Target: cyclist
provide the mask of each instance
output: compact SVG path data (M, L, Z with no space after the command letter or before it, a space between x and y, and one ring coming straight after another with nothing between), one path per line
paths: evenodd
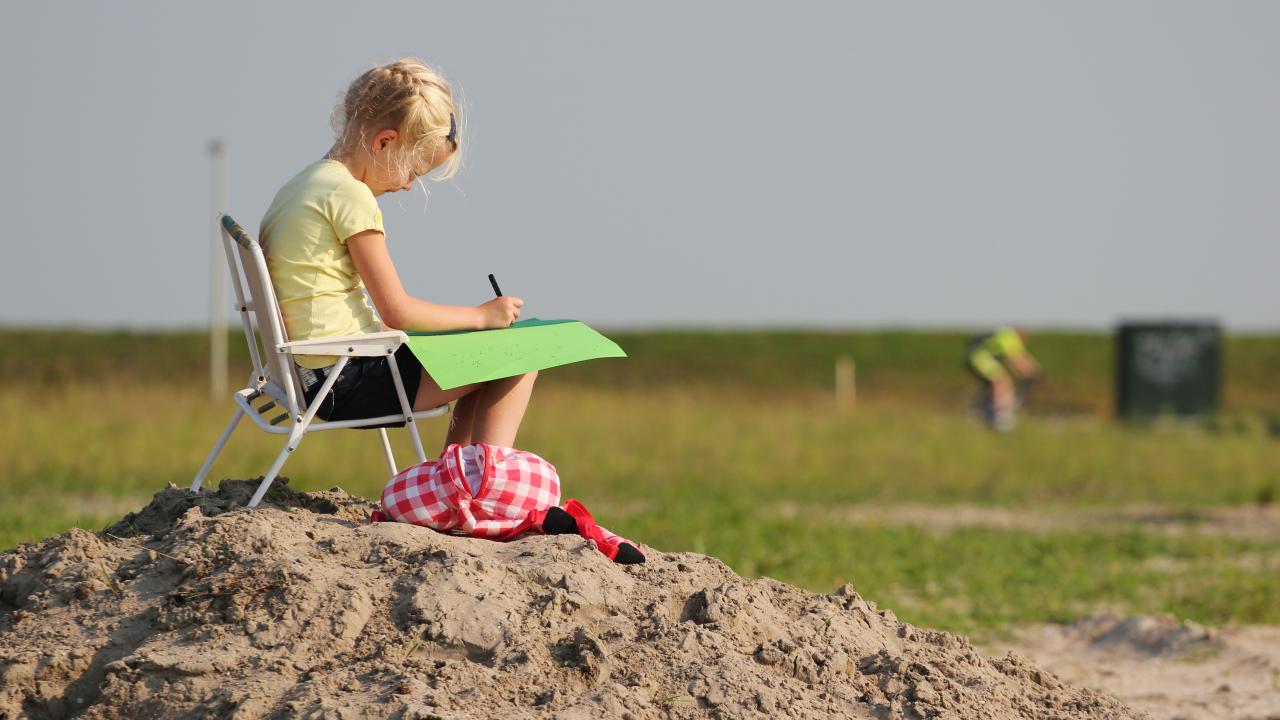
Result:
M966 353L966 366L983 383L986 395L982 410L984 418L992 428L1004 431L1012 429L1016 421L1017 396L1015 382L1033 381L1039 377L1041 372L1040 366L1026 348L1026 334L1022 329L1005 326L970 340Z

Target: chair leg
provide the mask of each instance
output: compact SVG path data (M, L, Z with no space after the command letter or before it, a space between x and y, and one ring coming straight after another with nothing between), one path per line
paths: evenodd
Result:
M312 403L301 416L295 418L296 422L284 447L261 482L247 506L252 509L258 505L289 456L298 446L308 431L310 425L326 395L349 360L347 357L340 357L321 387Z
M257 506L265 495L270 486L285 463L288 457L296 448L301 439L301 435L295 439L292 435L260 483L247 507L252 508Z
M398 470L394 458L388 435L385 428L378 429L382 445L391 476L397 475Z
M406 428L409 432L419 462L426 462L426 457L417 428L410 403L408 399L398 370L398 365L395 357L392 353L387 357L391 370L391 375L406 422Z
M417 429L416 423L407 423L407 425L419 463L428 461Z
M205 461L198 471L196 476L190 488L191 492L198 491L217 457L228 441L232 433L243 415L243 409L237 408L232 418L224 430Z

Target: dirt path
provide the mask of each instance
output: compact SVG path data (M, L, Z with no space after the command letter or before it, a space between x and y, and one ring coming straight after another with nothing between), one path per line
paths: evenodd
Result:
M1168 618L1138 616L1128 618L1100 615L1067 626L1045 625L1026 629L1010 642L989 645L984 649L993 654L1016 652L1068 682L1111 694L1135 708L1149 713L1157 720L1280 720L1280 627L1265 626L1239 627L1214 630Z
M1100 530L1136 527L1173 534L1192 534L1215 535L1244 539L1280 540L1280 505L1256 506L1222 506L1195 508L1180 508L1152 505L1135 505L1110 508L1092 508L998 507L967 505L932 506L901 504L876 505L870 504L813 506L792 503L779 506L774 512L785 518L814 517L851 524L875 524L919 527L942 531L965 527L1043 532L1088 529Z

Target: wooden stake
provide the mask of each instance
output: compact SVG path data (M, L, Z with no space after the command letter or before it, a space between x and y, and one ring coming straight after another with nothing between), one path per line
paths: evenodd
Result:
M852 358L846 355L842 355L836 358L835 367L835 399L837 408L842 411L852 411L856 404L855 364Z

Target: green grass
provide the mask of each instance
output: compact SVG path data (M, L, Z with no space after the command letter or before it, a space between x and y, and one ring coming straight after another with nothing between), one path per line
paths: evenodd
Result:
M667 551L692 550L716 555L747 576L764 574L826 593L846 581L909 621L976 633L1023 621L1068 619L1100 606L1171 612L1206 622L1275 621L1278 545L1192 536L1173 538L1141 529L1036 533L967 528L939 532L784 516L783 505L830 507L868 502L1070 508L1151 503L1184 508L1255 502L1280 488L1280 444L1262 434L1213 434L1192 426L1133 428L1092 420L1031 419L1011 435L993 434L962 416L870 404L852 413L838 413L822 393L775 392L749 397L713 388L602 389L549 382L538 389L519 444L557 463L567 497L580 497L610 528ZM232 410L229 403L210 404L203 389L155 384L119 388L66 386L53 395L11 388L0 401L0 490L8 500L0 511L0 547L37 539L75 525L100 528L170 482L185 486ZM336 486L376 498L385 479L376 436L365 431L310 435L285 468L293 486L306 490ZM215 467L215 477L256 477L268 466L282 441L244 425ZM443 438L444 419L424 422L424 441L435 448ZM1262 570L1237 568L1228 559L1250 553L1266 558ZM1150 559L1186 558L1177 573L1148 567ZM412 457L402 432L392 432L400 459Z
M1208 506L1273 503L1280 495L1280 444L1267 424L1280 403L1274 375L1280 368L1280 338L1228 338L1226 396L1229 412L1206 424L1127 426L1106 419L1110 401L1110 339L1101 335L1037 333L1031 345L1055 379L1042 409L1011 434L990 433L964 413L971 389L958 361L963 333L724 333L654 332L617 335L633 357L550 370L541 377L519 444L558 465L566 497L579 497L608 527L663 550L712 553L746 575L767 575L826 593L845 581L910 622L980 634L1028 621L1068 620L1099 608L1168 613L1205 622L1280 622L1280 542L1163 533L1150 526L1060 528L1052 532L971 527L934 530L841 520L838 509L867 503L1024 508L1070 515L1076 509L1148 504L1183 510L1189 519ZM110 334L0 330L0 548L36 540L74 526L102 528L171 482L185 487L234 408L229 401L207 399L205 340L197 334ZM376 433L338 432L309 435L284 470L295 488L337 487L376 498L385 479ZM283 442L245 423L215 467L214 478L260 476ZM859 404L854 412L837 412L829 391L832 360L845 353L858 362ZM422 426L428 448L439 448L447 419L435 419ZM391 432L401 462L413 456L402 431ZM833 510L808 518L805 508Z
M972 382L962 365L963 347L971 333L956 331L711 331L609 332L629 354L628 360L593 362L555 369L556 381L607 388L707 385L746 390L824 390L831 387L835 358L846 354L856 362L859 395L865 399L919 408L952 409L965 407L973 395ZM96 332L0 328L0 386L129 379L146 382L159 378L183 378L198 386L207 381L208 336L198 332ZM1113 409L1113 342L1108 333L1047 331L1033 333L1028 346L1046 368L1047 385L1037 390L1036 403L1045 414L1086 413L1104 416ZM1276 412L1280 410L1280 335L1226 335L1224 342L1224 409L1234 412ZM248 359L239 329L230 334L234 378L247 374Z
M1280 623L1280 543L1239 541L1199 537L1178 537L1130 528L1116 532L1070 531L1043 534L969 527L937 532L911 527L851 526L820 522L800 523L758 518L749 525L726 525L739 530L721 536L709 535L698 538L706 550L747 575L763 574L827 592L845 581L908 622L978 635L1026 622L1067 622L1101 608L1122 612L1167 613L1205 623ZM1258 567L1238 568L1236 559L1260 555L1266 560ZM683 538L679 527L665 527L666 537Z

